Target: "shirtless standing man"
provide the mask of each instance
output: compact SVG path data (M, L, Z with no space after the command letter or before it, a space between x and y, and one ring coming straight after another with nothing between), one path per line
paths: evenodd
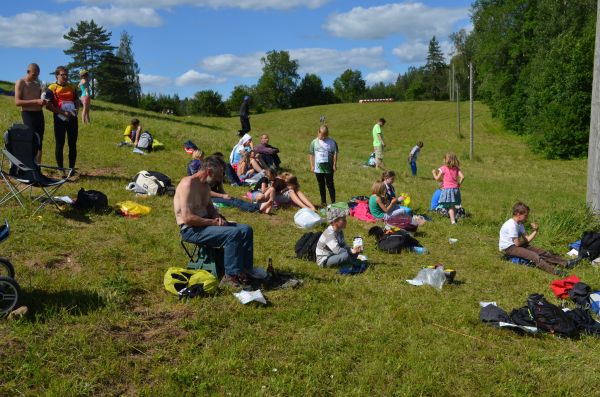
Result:
M39 81L40 68L36 63L30 63L27 68L27 75L15 83L15 105L22 108L22 119L24 124L39 135L40 141L40 149L36 157L36 161L40 164L42 153L42 149L43 137L45 129L45 122L42 108L46 105L47 101L41 98L41 85Z
M227 222L224 218L212 204L210 190L211 184L222 182L223 176L223 170L220 161L213 156L209 156L203 162L199 171L191 176L184 177L177 186L174 198L174 208L176 220L183 240L192 243L205 245L209 247L224 247L224 257L225 275L221 283L237 287L248 283L248 273L253 269L253 229L247 225Z

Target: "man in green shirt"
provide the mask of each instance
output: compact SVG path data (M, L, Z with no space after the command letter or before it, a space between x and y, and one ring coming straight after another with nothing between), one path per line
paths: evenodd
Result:
M373 144L375 156L375 165L376 169L380 169L385 170L385 167L383 161L383 153L385 145L383 135L381 128L385 125L385 119L381 117L374 126L372 131L373 137Z

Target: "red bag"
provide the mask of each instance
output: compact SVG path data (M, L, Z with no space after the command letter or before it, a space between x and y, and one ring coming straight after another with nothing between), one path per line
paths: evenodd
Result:
M573 275L560 280L554 280L551 284L551 288L553 292L558 298L562 299L566 299L569 295L568 291L572 289L574 284L575 284L581 281L577 276Z

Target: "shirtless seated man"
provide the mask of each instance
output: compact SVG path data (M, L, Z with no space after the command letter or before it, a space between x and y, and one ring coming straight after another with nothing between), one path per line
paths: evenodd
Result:
M191 243L200 244L210 247L224 247L224 253L225 275L222 284L238 287L248 283L248 273L253 269L253 229L247 225L228 222L213 205L211 200L210 185L221 182L223 178L223 170L220 161L211 155L205 159L197 173L183 178L177 186L174 198L174 208L176 220L183 240Z

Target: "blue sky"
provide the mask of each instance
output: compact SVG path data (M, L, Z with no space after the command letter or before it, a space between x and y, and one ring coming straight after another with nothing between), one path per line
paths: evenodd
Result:
M301 75L308 72L318 74L327 86L347 68L360 70L368 84L395 81L397 74L424 63L429 40L435 34L446 54L452 51L447 35L462 28L470 29L469 11L471 0L440 1L436 0L408 1L302 0L30 0L26 1L3 1L0 15L0 79L13 81L23 76L28 62L36 62L41 65L43 81L54 80L49 74L56 66L69 63L69 59L62 51L69 46L61 37L80 20L92 19L112 33L112 43L117 46L121 32L125 30L133 36L133 49L140 68L142 91L189 96L203 89L217 90L226 98L236 84L255 84L261 73L260 57L270 50L287 50L293 58L299 61Z

